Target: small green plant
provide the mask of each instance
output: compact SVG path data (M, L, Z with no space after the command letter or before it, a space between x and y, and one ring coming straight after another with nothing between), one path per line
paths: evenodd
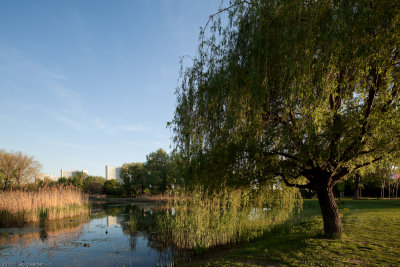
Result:
M48 220L49 216L49 209L43 208L44 209L40 209L39 212L39 217L40 221Z

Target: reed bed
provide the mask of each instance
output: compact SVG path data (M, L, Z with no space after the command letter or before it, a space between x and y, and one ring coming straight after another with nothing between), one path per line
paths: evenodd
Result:
M231 190L227 189L221 192L210 193L201 189L191 192L190 196L182 195L178 195L173 202L168 203L172 213L164 217L160 217L159 222L160 228L164 230L164 239L169 238L172 243L179 248L192 249L196 250L234 243L246 240L251 240L260 237L270 230L273 225L285 222L295 212L300 210L302 206L302 201L300 193L297 189L283 187L279 189L271 188L260 193L250 189Z
M0 191L0 225L4 226L16 224L19 225L23 223L57 219L90 213L90 208L88 195L83 193L79 190L72 186L63 186L59 187L50 187L42 188L37 191L23 191L19 190L13 191Z

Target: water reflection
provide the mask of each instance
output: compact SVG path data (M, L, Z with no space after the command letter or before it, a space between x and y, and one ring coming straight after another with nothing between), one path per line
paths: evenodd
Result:
M38 223L33 223L27 224L22 227L16 227L0 228L0 248L13 246L28 247L37 242L40 241L46 245L55 247L63 243L71 242L82 234L83 224L89 222L89 216L84 216L82 217L67 220L47 221L41 221Z
M109 227L115 225L119 225L119 223L117 223L117 216L107 216L107 226Z
M107 205L93 207L91 218L83 217L59 221L44 221L19 228L0 228L0 263L15 263L19 262L49 264L53 265L84 266L96 264L98 266L151 266L166 265L183 256L182 252L176 251L163 237L163 232L157 228L157 222L167 211L163 206L151 204L131 204L129 205Z

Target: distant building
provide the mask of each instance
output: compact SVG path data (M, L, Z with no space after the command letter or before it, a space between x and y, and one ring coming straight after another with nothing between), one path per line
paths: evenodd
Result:
M61 169L61 177L70 178L70 177L74 177L76 174L81 173L88 175L88 171L86 170L72 170L70 171Z
M120 175L121 171L121 167L115 167L106 165L105 167L106 175L106 180L116 179L118 182L122 183L122 179Z
M107 216L107 226L109 227L113 225L119 225L119 223L117 219L117 216Z

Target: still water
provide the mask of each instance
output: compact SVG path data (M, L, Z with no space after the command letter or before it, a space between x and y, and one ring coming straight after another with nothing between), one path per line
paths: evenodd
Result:
M49 221L12 228L0 228L0 267L5 266L128 266L165 266L182 257L183 253L176 250L161 238L160 229L157 229L157 219L168 211L162 206L154 204L144 204L136 203L125 205L114 205L92 206L92 215L55 221Z

